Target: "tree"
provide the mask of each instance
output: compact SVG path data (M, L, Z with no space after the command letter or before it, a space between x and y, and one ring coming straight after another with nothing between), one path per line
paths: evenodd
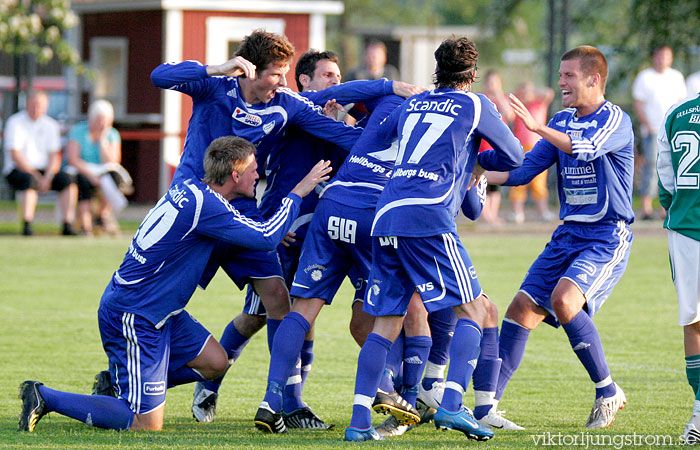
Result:
M56 57L63 66L74 66L79 74L86 74L86 67L81 63L79 53L63 38L66 32L77 25L78 19L70 8L69 0L1 0L0 5L0 51L14 56L16 85L14 107L15 112L18 107L18 95L23 86L23 77L26 81L26 89L30 88L34 74L34 63L45 64Z

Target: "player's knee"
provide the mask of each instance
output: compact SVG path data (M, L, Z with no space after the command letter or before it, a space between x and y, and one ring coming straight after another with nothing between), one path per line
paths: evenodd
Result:
M362 302L355 302L353 305L353 313L350 321L349 328L352 337L360 347L363 345L367 337L372 330L374 322L374 318L362 310L363 305Z
M286 314L290 311L290 301L289 292L284 282L280 279L275 278L269 280L265 285L263 289L258 290L262 302L265 307L269 318L282 320Z
M254 315L242 313L234 319L234 326L239 333L243 336L250 338L266 325L266 316Z
M157 414L157 411L146 414L135 414L130 430L133 431L161 431L163 424L163 418L162 414Z

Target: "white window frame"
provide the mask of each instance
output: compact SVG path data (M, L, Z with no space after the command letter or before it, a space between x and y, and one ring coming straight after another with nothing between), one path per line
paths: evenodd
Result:
M128 38L124 37L95 37L90 40L90 65L95 74L96 78L92 84L91 93L91 101L103 98L110 101L114 105L115 118L122 118L126 116L127 109L126 105L128 97L127 85L128 69ZM115 66L119 68L118 73L113 73L112 76L116 81L112 86L112 90L106 95L102 92L97 92L100 84L101 68L97 66L101 58L101 54L108 49L117 49L120 53L120 62Z
M206 18L206 64L217 65L228 61L231 55L228 54L228 43L231 41L240 41L254 30L261 28L273 33L284 35L286 24L285 19L277 19L229 17L221 17L214 16Z

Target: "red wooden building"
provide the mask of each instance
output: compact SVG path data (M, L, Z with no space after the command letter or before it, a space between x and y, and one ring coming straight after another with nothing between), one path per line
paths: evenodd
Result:
M123 163L135 179L136 191L133 201L142 202L155 202L168 186L173 168L178 163L191 110L190 98L178 93L159 90L150 84L151 70L162 62L194 59L206 64L218 64L228 60L243 37L258 28L286 35L300 54L310 48L325 49L326 15L343 13L343 1L310 0L73 0L72 7L82 20L74 39L84 59L95 71L97 77L90 81L68 78L80 100L73 105L71 115L77 116L85 112L90 101L99 98L109 99L115 106L115 124L123 138ZM288 76L289 86L295 86L292 70Z

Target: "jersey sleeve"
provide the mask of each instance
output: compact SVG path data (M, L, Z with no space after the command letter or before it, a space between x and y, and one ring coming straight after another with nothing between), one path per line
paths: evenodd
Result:
M290 96L291 102L294 102L294 113L289 122L294 124L305 131L319 138L336 145L349 152L363 130L345 124L327 117L308 100L300 97Z
M511 186L516 186L528 184L536 176L548 168L557 161L558 153L559 150L546 140L540 139L535 145L533 149L525 154L522 166L514 170L510 171L508 180L502 185Z
M210 81L217 77L208 77L205 66L196 61L185 61L177 64L171 63L165 63L160 65L153 70L151 74L151 80L153 85L159 88L173 90L187 94L194 98L204 96L211 88Z
M632 125L630 119L618 106L610 104L606 114L602 116L603 123L596 127L590 127L583 129L580 135L571 135L572 151L572 156L580 161L591 161L605 154L619 150L627 146L629 142L632 131Z
M657 166L659 193L659 198L661 206L666 210L670 208L672 201L672 197L676 190L675 181L675 173L672 164L671 150L668 138L668 115L664 121L664 125L660 130L657 139L657 146L658 150L657 161ZM669 111L670 112L676 109L672 107Z
M393 82L385 79L366 81L364 80L350 81L318 91L306 92L301 94L316 104L321 105L325 104L327 101L335 99L337 103L344 104L360 102L393 93Z
M196 226L197 231L201 234L250 249L268 251L275 249L280 243L289 230L298 215L302 198L295 194L290 194L282 199L279 209L265 222L249 218L244 215L223 198L209 192L199 191L204 197L199 219Z
M483 95L477 95L481 102L481 106L482 112L478 123L475 130L477 134L488 141L493 148L482 152L478 156L478 162L485 170L500 171L508 171L520 167L523 161L523 147L508 127L503 121L494 104Z
M466 191L461 207L463 213L469 220L476 220L481 214L486 198L487 181L485 177L481 176L477 185Z

